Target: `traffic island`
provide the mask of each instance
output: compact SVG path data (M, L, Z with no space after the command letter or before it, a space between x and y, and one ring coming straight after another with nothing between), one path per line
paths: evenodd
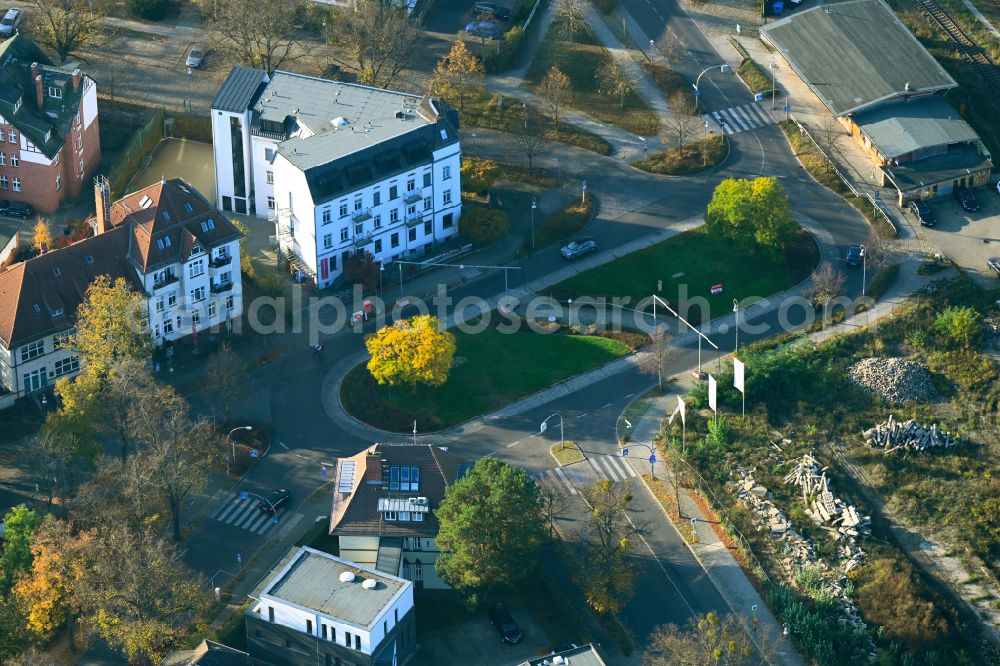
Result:
M566 441L553 444L550 448L550 454L557 463L561 466L565 466L583 462L586 458L585 454L581 451L577 443L572 440L564 440Z

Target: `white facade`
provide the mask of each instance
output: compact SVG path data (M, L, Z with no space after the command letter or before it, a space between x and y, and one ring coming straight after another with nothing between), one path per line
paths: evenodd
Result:
M0 385L19 397L54 384L58 379L64 376L72 377L78 373L80 367L79 356L67 346L72 329L66 331L41 337L9 350L0 343Z

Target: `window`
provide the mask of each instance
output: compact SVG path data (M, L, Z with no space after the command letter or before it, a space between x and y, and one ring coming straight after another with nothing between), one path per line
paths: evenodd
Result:
M392 249L393 248L397 248L399 245L399 234L394 232L391 236L390 241Z
M306 619L306 633L312 635L312 620L310 619Z
M274 175L273 171L269 170L267 171L266 172L266 183L269 184L273 184L274 182Z
M291 639L287 637L286 637L284 641L286 650L287 649L291 648Z
M56 190L62 189L61 188L61 177L60 175L56 175L55 180L55 186Z
M414 204L412 205L407 206L407 214L408 216L412 216L416 214L416 205Z
M163 323L163 328L164 336L173 332L173 324L170 319L166 319Z
M10 157L10 165L13 167L19 167L19 159L17 155L11 152Z
M21 348L21 362L25 362L31 359L38 357L44 353L44 340L37 340L26 345Z
M443 228L450 228L454 225L453 218L453 213L449 213L444 215L442 219L442 224Z
M451 169L450 165L445 165L442 169L442 179L447 180L451 178Z
M411 192L415 190L415 180L411 179L408 179L406 187L406 192Z
M423 187L429 187L432 182L432 175L430 171L425 171L423 174Z
M398 624L399 621L398 616L398 608L394 608L394 624Z
M394 208L390 210L390 223L397 223L399 219L399 210Z
M351 645L351 638L352 634L349 632L345 632L345 646L350 647Z
M384 511L383 514L383 519L386 521L398 521L398 516L397 512L393 511Z
M52 336L53 348L57 349L69 346L71 335L75 332L75 328L59 333Z
M195 278L205 273L204 265L204 259L199 259L194 261L190 262L189 267L189 278Z
M171 246L171 242L169 236L165 236L156 240L156 244L158 249L163 250Z
M321 637L325 640L327 639L328 635L328 629L327 625L321 623Z
M353 208L355 212L360 211L362 208L363 202L361 197L357 196L354 200Z
M424 235L429 237L432 233L432 223L429 219L423 223Z
M0 166L4 166L6 163L6 154L1 152L0 153Z
M207 233L215 229L214 220L209 219L201 222L200 226L203 232ZM164 219L169 220L169 214L167 211L163 211Z
M46 369L44 366L40 368L23 374L23 387L26 392L36 391L46 385L47 373Z
M374 243L374 251L376 254L381 252L382 250L382 240L380 239L376 239Z
M332 248L333 243L331 234L325 234L323 237L323 243L324 249L328 249Z
M14 177L12 180L12 187L13 191L20 192L21 190L21 183L18 177Z
M376 215L373 219L374 228L379 229L377 228L381 228L382 224L381 215Z
M201 245L196 242L192 245L191 251L191 255L199 254L202 252L202 248L199 246Z
M354 640L354 644L355 650L361 650L361 646L360 635L356 634L355 633Z
M162 298L157 298L155 301L155 312L160 313L164 311L164 303Z
M193 325L197 325L201 323L201 320L200 311L195 310L192 314L192 323Z
M17 142L17 135L16 131L10 129L9 134L9 140L12 144Z
M431 210L433 206L432 197L425 197L423 200L423 209L426 211Z
M199 302L205 299L205 287L198 287L190 291L190 294L192 302Z
M399 513L399 519L400 521L409 522L410 520L410 512L404 511L403 511Z
M339 203L339 215L342 219L348 215L348 209L346 200Z
M215 317L217 313L217 307L214 299L209 301L208 306L208 316L210 319Z
M362 235L364 231L364 226L363 222L358 222L360 223L356 223L354 229L355 235Z
M373 190L373 206L378 206L381 202L381 195L380 190L377 188Z
M336 255L332 255L329 259L329 269L334 272L337 268L337 259Z
M340 238L341 242L347 241L349 236L349 229L347 228L342 228L340 232Z
M321 214L322 220L322 224L329 224L332 220L332 211L328 208L323 209Z
M274 148L265 148L264 152L265 158L268 162L272 162L275 156L276 152Z
M230 295L226 297L226 308L229 312L230 311L234 309L234 296Z
M414 562L414 576L413 580L416 582L423 580L422 569L422 564L419 559Z
M415 538L411 539L413 550L419 551L422 550L423 543L422 542L422 538L418 537L413 537Z
M414 228L410 228L408 231L408 240L412 242L416 241L417 235L417 230L414 226Z
M410 467L390 466L390 491L417 491L419 487L419 467Z
M168 307L172 307L176 305L177 299L177 292L173 292L167 295L167 303Z
M411 568L410 564L408 560L404 559L402 566L402 577L405 579L410 580L411 572ZM397 617L397 623L398 621L398 615Z
M396 184L391 184L389 191L389 200L395 200L398 196L398 188Z
M268 196L266 197L267 203L267 208L270 210L274 210L276 205L274 196Z
M424 519L424 514L420 512L413 512L412 517L413 521L418 522L422 522Z
M155 324L153 329L155 338L159 338L161 337L160 326L159 324Z
M443 203L446 205L451 203L452 199L452 195L451 190L443 190Z
M9 190L9 178L5 175L0 175L0 189L5 190Z

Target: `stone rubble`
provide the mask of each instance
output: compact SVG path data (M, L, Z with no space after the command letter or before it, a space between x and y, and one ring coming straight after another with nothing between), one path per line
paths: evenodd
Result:
M953 436L951 432L939 430L936 423L929 428L920 424L914 418L903 422L895 421L890 413L889 420L863 432L863 437L867 446L874 448L881 448L886 455L901 449L922 452L932 448L951 448L962 442L960 434Z
M806 513L816 525L833 531L835 539L846 539L852 546L857 538L871 536L870 517L859 515L855 507L848 505L833 495L829 488L829 480L826 475L826 467L819 469L818 462L807 452L784 479L784 483L799 486L802 490L803 500L806 505Z
M859 387L878 394L891 403L900 405L907 401L924 402L934 398L936 393L929 369L918 363L899 358L865 358L852 365L848 371L851 381Z

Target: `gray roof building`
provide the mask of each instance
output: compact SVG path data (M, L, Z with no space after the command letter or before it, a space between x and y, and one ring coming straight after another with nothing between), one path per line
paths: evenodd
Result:
M588 644L571 649L532 659L521 664L519 666L606 666L606 662L601 657L594 645Z
M760 27L762 39L776 49L803 80L836 116L858 112L877 103L919 92L927 93L957 87L956 83L882 0L849 0L845 2L814 7Z
M256 97L267 80L266 71L242 66L234 66L213 100L211 108L224 111L238 113L247 109Z
M855 114L854 121L864 134L877 146L880 153L887 159L894 159L926 148L978 141L978 135L947 101L937 95L887 104Z

